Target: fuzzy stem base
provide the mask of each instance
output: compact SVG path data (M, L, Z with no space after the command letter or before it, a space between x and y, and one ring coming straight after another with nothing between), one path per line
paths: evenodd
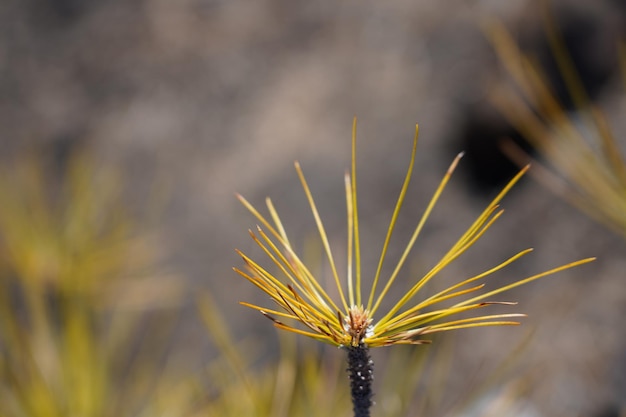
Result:
M361 344L359 346L353 347L354 346L347 347L348 355L348 367L347 369L349 376L351 388L351 394L353 405L354 417L370 417L370 408L373 403L372 399L373 395L372 387L373 375L373 362L370 358L368 349L365 345Z

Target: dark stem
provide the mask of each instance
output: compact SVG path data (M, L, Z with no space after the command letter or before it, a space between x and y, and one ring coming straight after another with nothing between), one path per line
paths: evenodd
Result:
M368 349L365 345L361 344L359 346L353 347L354 346L347 347L348 353L348 370L351 388L351 394L353 405L354 417L370 417L370 408L373 402L372 400L373 394L372 390L373 372L373 362L370 358Z

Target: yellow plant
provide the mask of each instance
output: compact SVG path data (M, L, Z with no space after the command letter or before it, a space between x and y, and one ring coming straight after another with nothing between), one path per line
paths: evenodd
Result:
M159 415L159 404L165 403L165 394L156 402L151 399L168 383L157 363L164 360L168 326L148 327L145 341L136 337L143 311L149 309L162 316L163 323L172 322L172 313L166 309L159 313L162 305L175 305L182 291L165 276L146 278L146 272L154 270L155 252L149 239L137 232L138 226L122 201L122 181L112 170L96 169L94 161L85 154L70 158L67 171L53 175L44 168L44 157L20 159L0 176L0 417L111 416L138 415L149 409L151 415Z
M515 304L506 302L484 301L496 295L516 287L569 268L589 262L595 258L584 259L551 269L483 293L478 292L485 286L480 281L529 253L531 249L522 250L487 271L465 279L435 294L422 295L424 287L448 265L471 247L493 224L504 212L498 207L501 200L528 169L521 170L494 199L447 253L388 310L381 313L382 303L405 263L422 229L450 178L462 155L453 161L416 226L408 244L382 289L379 290L382 269L398 215L404 200L414 165L417 142L417 127L408 170L390 222L379 261L367 296L363 296L356 175L356 123L355 119L352 138L352 171L345 174L345 183L347 210L347 270L343 281L336 267L328 237L300 165L296 162L295 167L311 209L331 269L339 299L334 301L297 254L270 198L266 200L271 222L240 195L240 200L262 225L249 234L280 272L277 276L240 251L248 271L235 268L237 272L268 295L279 306L278 310L244 302L242 304L257 310L273 321L276 327L347 349L355 416L368 416L372 400L371 383L373 368L367 348L398 344L421 344L430 342L423 336L444 331L483 326L513 325L519 323L510 319L524 316L520 314L496 314L454 319L448 318L495 304Z
M217 349L216 357L207 368L207 381L203 389L206 394L204 400L196 400L202 403L191 416L232 417L243 415L253 417L349 417L349 393L345 384L345 366L337 355L329 355L329 346L321 350L312 348L311 343L305 343L298 348L293 334L279 334L279 354L277 359L264 360L258 365L258 357L250 357L251 352L258 354L269 347L248 338L235 340L219 307L208 293L199 299L199 310L211 339ZM380 414L389 417L404 417L422 415L461 415L480 401L483 408L492 407L491 403L483 401L485 392L493 392L502 387L503 376L509 374L515 361L523 351L526 343L521 344L489 374L479 383L473 384L455 399L446 394L450 381L457 378L452 349L455 345L452 337L440 341L439 350L413 349L408 346L399 347L393 353L382 358L377 404ZM519 391L519 381L514 384L504 384L504 389L491 399L492 403L506 404L514 402ZM520 377L517 369L515 375Z
M546 186L595 220L626 237L626 166L615 138L603 113L589 99L550 14L544 11L548 39L561 74L577 111L576 116L569 113L559 101L536 62L522 52L503 25L497 22L490 22L487 26L487 33L513 84L495 89L491 92L491 98L496 107L519 132L530 142L543 158L542 162L534 161L534 175ZM527 164L530 157L510 143L505 142L505 151L520 164ZM626 68L625 48L620 48L622 65Z

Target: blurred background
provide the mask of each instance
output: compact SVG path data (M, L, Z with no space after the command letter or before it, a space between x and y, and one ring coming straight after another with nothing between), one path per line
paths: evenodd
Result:
M507 77L481 27L486 19L500 19L523 48L540 63L567 108L567 97L543 33L542 2L530 0L503 1L375 1L193 0L4 0L0 6L0 161L3 174L1 246L4 278L3 298L24 329L37 328L29 312L31 284L14 284L30 274L39 278L46 311L56 311L49 283L84 250L91 263L75 267L68 292L75 294L87 274L98 282L85 290L104 313L101 324L82 324L84 332L110 331L116 321L134 323L129 356L116 378L153 342L144 342L166 323L169 329L155 360L184 375L195 372L217 354L197 313L198 295L207 291L245 355L273 361L276 332L262 316L239 305L239 301L267 303L258 290L231 271L242 264L233 249L259 255L246 231L256 222L235 199L236 191L260 208L270 195L292 237L302 248L315 239L314 225L292 164L299 159L340 257L345 237L344 170L349 166L352 116L358 116L358 179L365 271L373 271L408 162L415 122L420 124L420 135L414 179L389 257L399 256L419 216L456 153L468 151L417 245L398 292L437 261L517 169L499 150L498 140L506 136L531 149L488 101L489 91ZM564 416L617 416L626 404L626 292L623 275L625 242L621 236L593 222L530 178L525 180L504 200L505 215L475 247L447 269L442 280L457 280L486 269L521 249L534 246L535 252L492 279L513 280L587 256L599 256L597 262L516 290L503 298L520 301L515 311L529 313L522 328L497 328L463 332L455 336L454 363L445 392L452 399L482 372L528 337L519 371L526 381L519 397L526 411L511 415ZM554 0L550 2L560 30L592 101L603 109L619 140L626 130L625 105L617 47L625 34L626 5L621 1ZM10 362L8 329L0 339L5 370ZM15 379L1 381L6 396L14 396ZM55 317L44 332L53 333L62 319ZM84 248L91 241L105 242L91 252ZM67 301L65 289L56 295Z

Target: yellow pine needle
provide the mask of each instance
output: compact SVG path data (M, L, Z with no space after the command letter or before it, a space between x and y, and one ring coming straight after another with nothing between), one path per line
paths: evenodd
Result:
M382 300L386 295L393 282L398 275L425 223L446 186L451 176L463 154L460 152L451 164L430 201L415 230L410 240L387 283L378 298L372 309L372 315L376 312ZM403 302L399 303L390 313L389 315L393 314L393 311L399 309L408 299ZM399 205L401 206L403 200L399 200ZM415 291L420 287L415 286ZM414 158L414 154L412 154L412 161Z
M368 302L367 309L373 311L372 304L384 261L397 220L403 202L409 185L414 165L418 139L419 126L416 125L410 161L402 188L396 204L384 243L380 258L373 282ZM353 178L355 178L355 173L353 173Z
M354 209L352 197L352 193L350 176L347 172L344 179L346 190L347 223L347 267L347 280L349 299L350 305L355 305L354 297L353 280L352 272L353 262L353 255L354 239L353 234L355 229L354 224ZM376 278L374 282L376 284Z
M420 334L426 334L444 331L448 331L453 330L480 327L500 326L507 325L519 325L519 322L511 321L489 321L487 322L471 323L452 326L444 326L436 328L433 326L427 329Z
M299 265L292 265L282 254L279 250L261 229L259 229L259 233L272 249L279 257L280 261L276 259L266 247L254 237L253 238L263 249L271 260L274 262L300 291L308 295L311 300L320 301L321 297L318 291L311 285L316 282L305 268L294 269ZM332 299L328 295L324 294L326 299L332 303ZM290 269L290 273L286 270L284 265Z
M244 302L240 304L259 311L279 328L337 346L355 346L362 344L372 347L400 344L423 344L429 342L420 336L432 333L473 327L515 325L520 323L507 319L525 316L517 313L488 315L445 321L448 317L496 304L513 306L517 303L484 300L493 296L552 274L590 262L595 258L584 259L551 269L477 295L486 284L477 282L506 267L532 251L526 248L486 271L462 280L435 294L422 297L421 301L413 302L414 297L423 292L424 287L452 262L477 242L504 212L499 206L502 199L529 169L525 166L503 189L435 265L422 277L378 320L373 319L406 262L415 243L462 157L462 152L454 159L435 191L394 268L378 295L377 290L391 239L409 184L415 160L417 140L417 125L408 169L390 221L366 305L362 306L360 245L356 179L356 119L353 125L351 172L344 175L347 222L347 267L345 280L341 279L337 270L328 237L312 194L299 163L295 162L295 168L305 194L330 266L340 300L337 304L297 255L290 243L277 211L269 198L266 201L272 224L246 200L238 195L240 201L263 226L257 226L257 234L250 232L252 238L278 270L279 274L275 275L239 251L249 271L234 270L272 298L280 310L274 310ZM280 321L278 318L300 322L305 330ZM452 306L442 306L446 302L452 302ZM434 311L423 311L436 306Z
M388 334L396 332L408 330L408 329L438 320L454 314L457 314L495 304L509 304L493 302L491 303L481 303L458 307L451 307L440 310L430 312L417 315L399 320L396 323L389 325L385 328L377 331L382 334ZM486 317L491 317L489 316L472 317L472 320L482 320ZM451 323L447 322L445 323L441 323L442 326Z
M357 197L356 168L356 138L357 128L356 117L354 117L352 131L351 162L351 181L349 181L351 185L350 195L346 197L352 201L352 209L353 217L352 224L354 232L354 243L356 278L356 305L361 305L361 271L360 267L361 263L360 256L360 246L358 210ZM351 246L349 252L353 251Z
M341 283L335 264L326 232L320 217L313 198L299 163L295 162L295 167L305 193L310 205L318 230L321 239L330 264L331 270L337 286L344 309L348 311L348 305L343 292Z
M457 304L454 306L461 306L490 297L531 282L546 276L578 266L594 261L596 257L591 257L569 263L529 277L515 282L511 284L501 287L481 295Z
M452 298L458 293L447 295L449 292L485 277L503 268L526 254L532 252L531 247L509 258L500 264L484 272L460 282L426 299L414 307L417 310L425 308L433 304ZM482 288L485 284L481 284Z

